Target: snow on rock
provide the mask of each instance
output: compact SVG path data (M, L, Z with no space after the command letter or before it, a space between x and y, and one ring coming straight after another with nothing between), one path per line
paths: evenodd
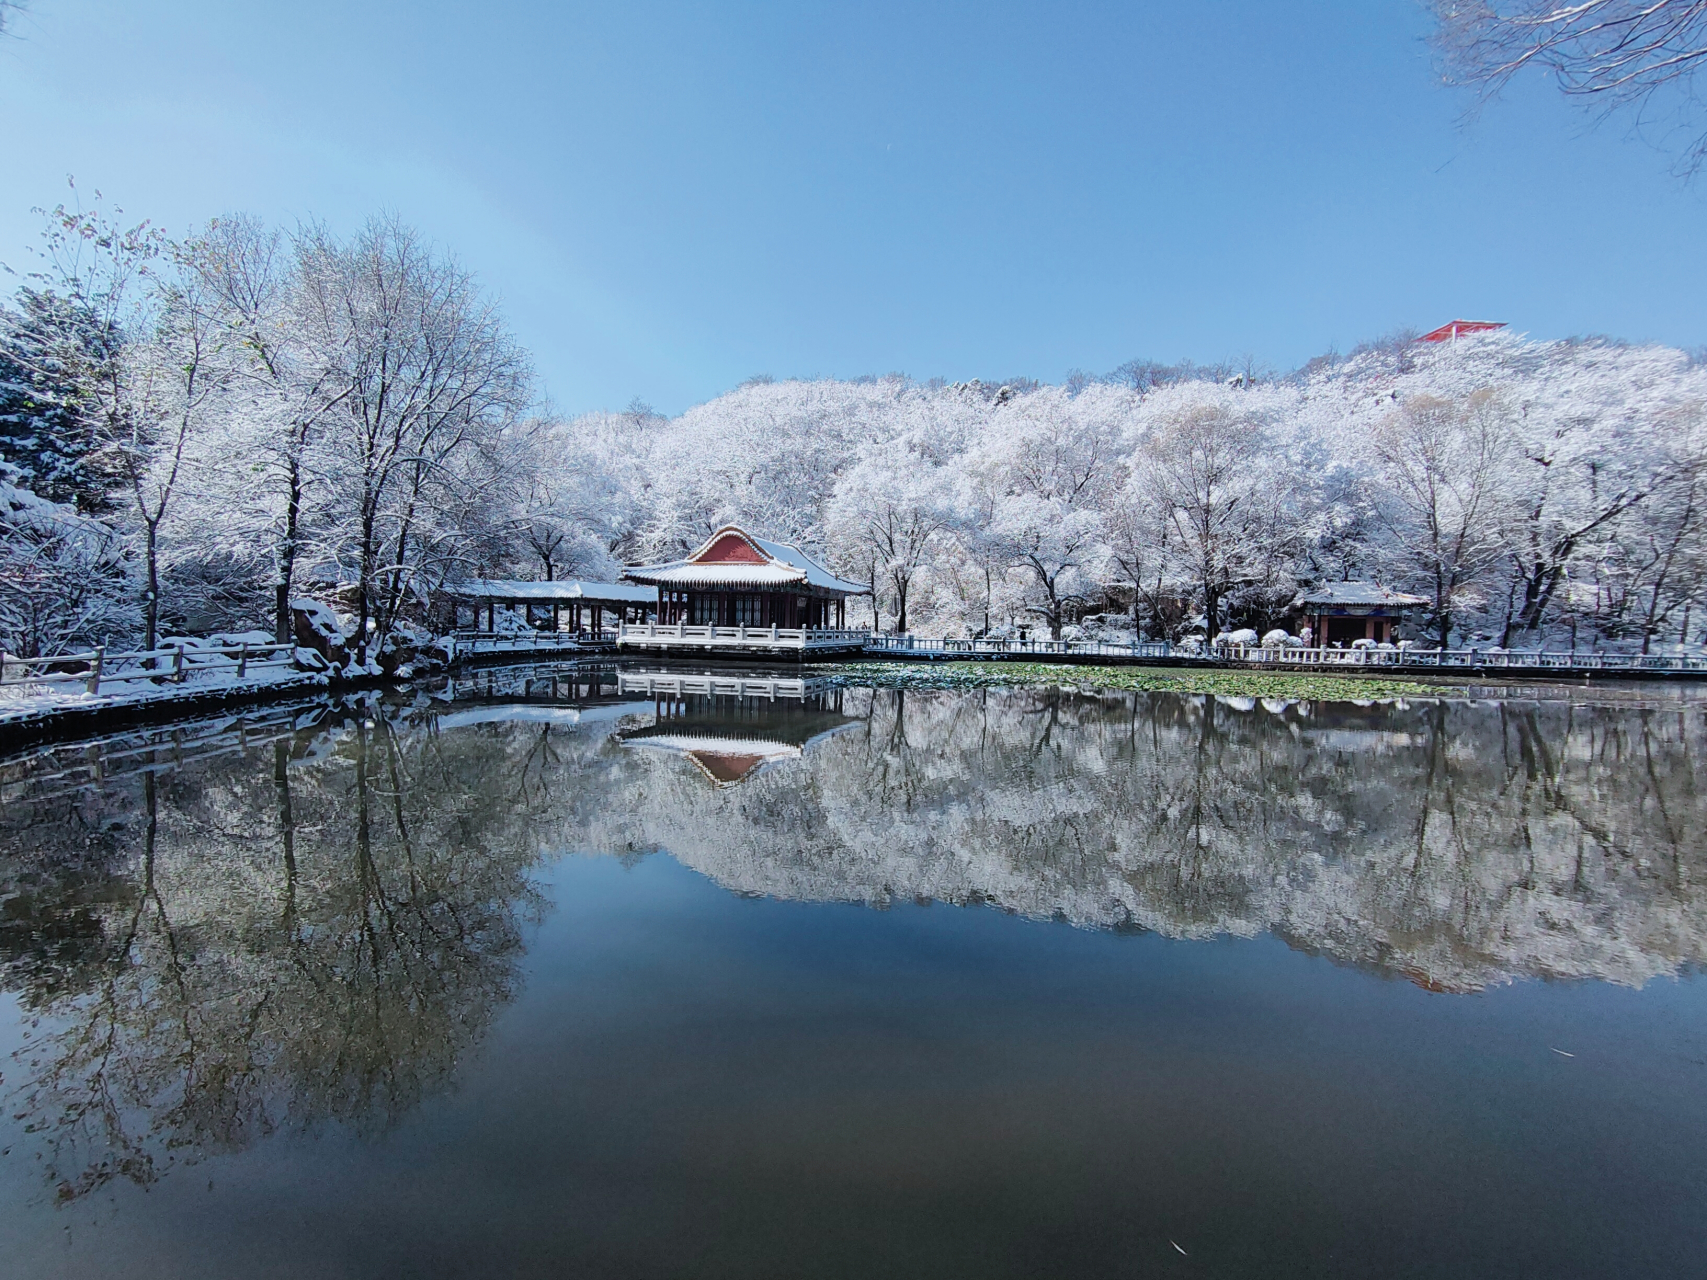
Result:
M293 657L296 665L303 670L314 672L324 672L329 670L329 664L326 657L317 649L304 646L297 646L293 651Z
M297 598L290 601L293 628L297 646L316 651L333 671L342 671L350 662L349 638L339 617L329 606L310 598Z
M271 633L257 629L238 632L217 633L207 638L207 642L211 645L230 647L243 645L258 646L272 645L276 640Z

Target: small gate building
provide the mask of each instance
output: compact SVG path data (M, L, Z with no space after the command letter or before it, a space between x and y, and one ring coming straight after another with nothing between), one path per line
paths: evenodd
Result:
M1325 647L1365 639L1379 643L1392 642L1398 638L1398 629L1412 611L1431 604L1427 598L1392 590L1371 581L1341 581L1324 583L1302 591L1293 603L1299 635L1309 626L1312 644Z

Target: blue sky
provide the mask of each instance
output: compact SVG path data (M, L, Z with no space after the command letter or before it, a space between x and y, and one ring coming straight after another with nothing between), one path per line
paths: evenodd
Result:
M1278 369L1401 326L1429 327L1456 316L1505 320L1539 337L1598 333L1691 346L1707 343L1707 180L1687 187L1622 123L1597 126L1538 81L1464 128L1461 98L1434 84L1421 8L1410 0L1096 5L407 3L234 4L226 0L35 0L0 53L0 260L19 267L39 225L29 208L61 199L65 174L175 231L233 209L287 223L312 214L348 230L374 209L393 209L453 251L500 297L561 410L621 407L636 396L673 413L755 375L1063 376L1072 368L1102 372L1131 357L1212 360L1250 354Z

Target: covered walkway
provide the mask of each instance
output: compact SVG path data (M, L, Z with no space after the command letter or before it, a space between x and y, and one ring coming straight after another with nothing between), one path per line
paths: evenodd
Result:
M644 623L657 606L657 592L643 587L581 580L467 580L445 584L442 590L451 603L453 629L495 632L499 611L518 612L526 623L537 630L601 637L605 634L607 612L614 631L626 622Z

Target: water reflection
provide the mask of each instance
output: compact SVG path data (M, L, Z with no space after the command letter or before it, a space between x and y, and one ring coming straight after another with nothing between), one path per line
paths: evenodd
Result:
M544 907L535 873L565 850L634 858L659 849L732 891L801 901L974 903L1094 929L1143 929L1186 939L1274 932L1293 946L1443 991L1463 992L1514 977L1595 978L1634 985L1699 964L1707 950L1706 809L1692 773L1705 733L1701 708L1450 701L1351 706L1240 703L1166 695L1087 696L1048 691L907 692L809 687L761 696L626 685L614 671L489 672L428 698L317 704L32 754L0 766L0 957L7 987L41 1023L5 1080L12 1112L26 1117L58 1195L73 1200L117 1177L148 1183L172 1164L333 1122L381 1130L444 1085L516 990L524 933Z
M1702 890L1704 806L1692 772L1704 732L1701 710L1499 702L1264 707L1158 694L1097 698L1047 691L853 692L842 706L861 725L726 795L685 771L652 768L625 800L602 806L589 833L595 848L661 848L734 891L805 900L975 902L1094 928L1143 928L1182 938L1273 931L1299 947L1406 977L1438 990L1469 990L1514 976L1591 977L1635 985L1701 961L1707 929Z
M684 758L714 787L730 787L746 781L767 764L802 758L808 750L833 735L855 728L861 721L842 712L843 694L825 681L800 678L684 677L663 673L620 674L619 691L653 698L651 722L617 731L614 739L625 747L662 752Z

